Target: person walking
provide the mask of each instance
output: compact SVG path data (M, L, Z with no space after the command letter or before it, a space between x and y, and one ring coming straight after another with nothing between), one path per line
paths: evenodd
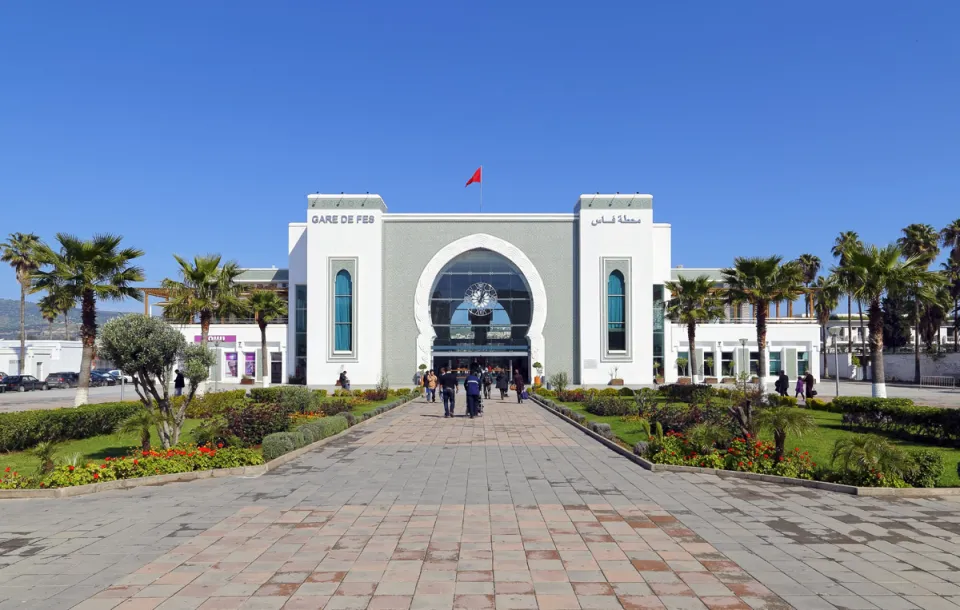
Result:
M804 377L805 393L806 400L809 400L815 397L817 393L814 389L815 379L811 372L808 371Z
M496 386L500 392L501 400L505 400L507 396L509 383L507 377L503 371L498 371L496 379Z
M786 371L781 370L778 378L775 384L775 389L779 395L783 397L787 396L789 389L789 379L785 372Z
M430 370L427 375L426 379L427 395L427 399L431 402L436 402L436 395L438 382L438 378L434 371Z
M492 374L488 368L483 371L480 377L483 389L483 395L485 399L491 399L491 388L493 384L493 378Z
M178 369L175 372L175 378L174 382L175 396L182 396L185 385L185 381L183 373Z
M444 409L444 417L454 417L456 394L458 391L458 385L456 375L452 370L447 372L445 368L441 368L441 374L438 380L441 390Z
M481 391L481 381L474 371L471 371L465 379L463 383L467 401L467 414L470 419L479 416L479 407Z
M795 398L799 399L803 397L805 388L804 377L799 375L795 387Z
M519 370L514 373L513 381L515 388L517 396L517 400L518 404L522 404L523 400L524 384L524 379Z

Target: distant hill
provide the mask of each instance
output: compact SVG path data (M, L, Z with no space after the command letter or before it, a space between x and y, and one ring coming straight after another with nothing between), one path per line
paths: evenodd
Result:
M52 326L41 316L38 305L32 302L26 302L25 323L27 337L33 339L44 339L48 338L59 339L69 338L74 340L79 339L80 309L72 309L67 316L67 324L65 329L64 319L61 315ZM0 299L0 339L19 339L19 300L13 299ZM130 312L97 311L97 323L100 325L113 318Z

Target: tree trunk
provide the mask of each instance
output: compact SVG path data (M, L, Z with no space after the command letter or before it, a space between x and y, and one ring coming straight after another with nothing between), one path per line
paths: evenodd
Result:
M954 316L954 352L960 352L960 299L955 299Z
M65 328L64 341L69 340L69 329L68 318L68 314L65 310L64 314L64 330Z
M208 340L210 325L211 325L212 315L209 311L200 311L200 318L201 340L201 345L205 350L208 345ZM205 381L198 384L197 388L196 395L201 396L205 395L206 383ZM216 357L219 358L219 352Z
M852 302L851 297L848 293L847 297L848 305L848 351L853 354L852 320Z
M695 339L696 325L693 323L688 323L687 328L689 351L689 360L692 382L696 383L699 372L698 364L696 357L696 348Z
M261 377L266 378L268 374L267 371L267 363L269 354L266 340L267 334L266 335L267 323L264 321L258 321L261 333L262 348L261 369Z
M778 300L775 305L775 316L776 318L780 318L780 303Z
M25 370L25 307L26 285L26 277L20 277L20 284L21 291L20 298L19 324L20 338L20 348L18 356L18 374L22 375L27 374Z
M921 368L919 342L920 338L920 333L919 322L920 318L919 303L919 299L918 295L914 295L914 355L915 359L914 368L914 380L915 384L919 385L921 381Z
M821 374L822 376L826 376L828 373L827 361L828 363L827 354L827 342L826 340L827 334L825 325L821 325L820 329L821 347L822 345L821 354L822 361Z
M775 447L774 462L777 463L784 454L785 450L786 432L782 430L775 430L773 432Z
M141 447L142 451L147 452L151 451L151 436L149 426L141 431Z
M82 356L75 402L76 407L87 403L90 379L91 365L94 353L96 334L96 307L95 296L92 290L84 290L81 299L81 326Z
M791 300L787 302L787 317L792 319L793 315L793 310L794 302Z
M869 311L870 346L873 365L872 384L872 397L886 398L885 377L885 372L883 356L883 316L879 297L870 302Z
M767 338L767 331L766 324L769 307L769 303L760 303L756 309L757 313L756 320L758 347L758 368L760 383L763 384L767 373L767 365L765 355L765 350Z
M858 312L860 324L861 352L864 356L867 352L866 346L867 342L867 339L865 331L863 312L862 308L862 304L858 299Z

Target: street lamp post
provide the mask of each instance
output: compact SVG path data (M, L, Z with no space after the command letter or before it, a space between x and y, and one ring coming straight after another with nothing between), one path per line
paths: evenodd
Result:
M837 336L837 327L830 329L830 333L832 340L832 345L834 350L835 360L834 374L835 384L835 396L840 397L839 370L839 354Z
M741 338L739 341L741 345L741 357L745 362L746 371L745 372L748 378L750 373L749 358L749 354L748 352L746 358L744 358L744 353L746 350L749 339L745 338Z

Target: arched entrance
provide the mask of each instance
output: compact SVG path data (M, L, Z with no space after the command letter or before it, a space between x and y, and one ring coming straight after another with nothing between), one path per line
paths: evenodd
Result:
M517 248L508 242L486 234L476 234L456 241L441 249L424 269L417 286L415 310L419 332L417 347L418 362L433 368L448 366L466 371L471 365L490 366L508 371L519 370L529 381L533 362L544 362L542 333L546 314L546 298L542 280L530 260Z

